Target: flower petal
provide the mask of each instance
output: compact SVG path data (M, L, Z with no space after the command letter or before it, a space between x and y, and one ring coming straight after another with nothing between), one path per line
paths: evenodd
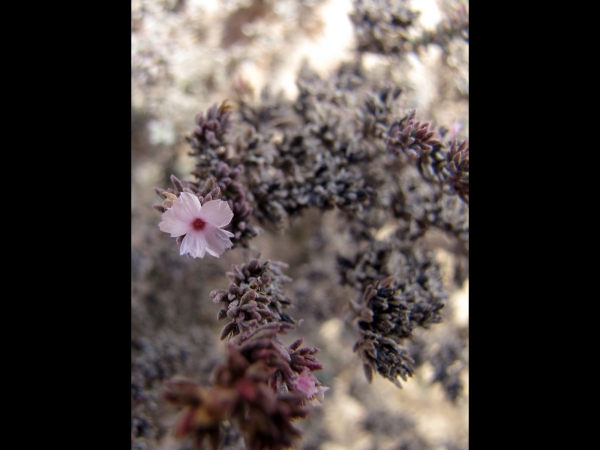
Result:
M177 217L175 213L172 209L168 209L162 216L162 220L158 225L160 230L167 233L170 233L171 237L178 237L183 235L187 233L192 230L191 222L183 222Z
M232 244L229 238L234 236L232 233L222 230L211 225L207 223L204 229L204 238L206 239L207 247L206 251L213 256L218 257L227 249L232 247Z
M297 390L301 392L310 398L319 391L316 390L316 382L318 381L314 375L310 371L305 370L292 382Z
M191 256L195 258L203 258L207 249L206 242L204 238L204 233L192 232L187 234L183 239L180 249L180 254L183 255L187 253Z
M216 227L219 228L228 225L233 217L233 213L230 208L227 202L220 200L212 200L205 203L202 207L199 217L206 222L211 224Z
M183 222L192 223L194 219L200 217L201 206L198 197L195 195L187 192L183 192L173 203L172 209L177 217Z

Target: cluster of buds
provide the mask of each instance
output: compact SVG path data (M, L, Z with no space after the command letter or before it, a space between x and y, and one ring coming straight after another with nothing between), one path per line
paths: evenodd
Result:
M256 228L249 223L251 219L253 210L247 199L244 186L240 183L240 179L244 171L244 166L240 164L233 169L226 162L219 161L213 169L209 180L214 180L212 183L219 187L221 194L221 198L228 203L233 213L233 217L230 223L225 229L234 234L234 242L244 247L248 247L248 242L258 234ZM192 173L200 179L202 171L199 171L199 166L196 166L196 170Z
M250 262L239 265L232 264L232 271L226 273L231 282L228 289L221 289L213 290L210 295L214 303L224 302L224 305L218 314L219 321L228 318L232 320L221 331L221 339L231 336L235 336L271 322L280 322L283 327L293 327L295 321L283 311L291 305L291 300L283 294L280 284L291 280L280 271L288 265L277 261L262 261L258 258L253 258Z
M429 359L433 367L434 373L430 383L439 382L444 390L448 399L453 402L455 402L463 390L464 386L461 378L461 374L466 365L466 363L462 354L466 344L456 335L445 336L443 341L439 343L433 351Z
M383 109L389 109L400 90L389 88L378 92L378 100L369 103L372 107L366 116L356 117L358 109L347 103L346 82L335 78L326 81L303 65L298 85L299 97L292 103L268 96L268 92L264 92L260 105L254 106L242 101L239 113L243 122L248 125L235 146L236 159L245 165L248 198L254 209L253 215L263 225L284 229L289 219L300 215L306 208L331 209L336 208L353 215L372 204L375 190L364 177L362 164L385 152L385 142L380 136L387 128L387 124L382 128L380 121L386 122L379 104L384 103ZM367 136L363 136L356 128L356 120L363 120ZM349 83L348 78L358 78L346 68L339 73Z
M214 105L208 110L206 116L200 112L196 117L196 125L191 135L185 138L192 148L191 154L197 161L193 174L199 181L193 184L200 191L200 179L220 188L222 200L227 202L233 213L233 218L225 229L234 234L233 245L247 247L250 240L258 234L257 230L249 223L253 210L246 198L246 190L240 182L245 168L241 163L233 167L234 163L228 152L227 134L232 127L231 106L223 101L220 106Z
M459 146L456 140L451 145L448 157L450 161L449 168L451 175L449 179L450 183L461 198L468 204L469 202L469 150L466 139Z
M174 429L174 437L192 436L195 448L199 450L207 437L212 449L218 449L222 438L223 423L231 421L243 435L248 449L282 449L291 447L302 434L292 423L295 419L306 417L310 410L309 405L319 405L327 388L321 385L311 371L323 368L314 355L318 350L313 348L299 348L303 340L298 340L286 349L276 336L285 330L281 323L270 323L244 335L240 335L230 341L227 348L227 360L216 367L213 373L210 388L204 387L189 379L177 376L164 383L163 396L171 404L181 407L179 419Z
M402 150L412 160L416 160L424 154L431 152L435 146L441 145L441 141L434 138L436 132L430 130L430 123L422 123L415 118L416 110L412 110L408 115L392 124L389 131L387 141L388 147L391 153L398 155L399 153L398 149Z
M388 55L393 54L403 54L412 49L408 30L420 13L409 10L405 1L373 0L366 2L362 0L355 0L354 10L350 17L354 25L358 43L358 50Z
M395 291L392 287L393 277L389 277L382 281L367 287L359 303L351 301L351 308L358 317L359 336L354 348L363 361L363 366L367 379L371 383L374 370L400 387L399 376L405 381L414 373L411 365L414 361L410 357L407 350L399 346L398 342L403 339L393 331L407 325L409 321L409 307L406 301L395 295Z
M438 45L443 51L448 52L448 48L451 41L458 37L469 43L469 13L467 5L461 1L461 3L455 6L448 13L448 17L437 25L435 30L430 31L426 30L423 34L415 43L415 50L419 51L429 45L434 44Z
M303 342L302 338L296 340L288 347L284 347L277 334L284 334L290 327L283 323L274 322L258 328L244 335L239 336L231 340L230 345L235 345L244 356L251 362L263 361L269 368L269 376L267 382L270 388L278 394L286 394L290 393L303 395L303 400L316 406L320 405L324 397L324 393L328 388L322 385L311 372L322 369L322 365L314 355L319 351L313 347L301 347Z
M215 368L211 388L206 388L186 378L174 377L164 384L163 397L172 404L182 407L179 419L174 429L174 436L180 438L191 434L195 450L201 450L203 441L208 438L212 450L220 448L222 423L232 421L244 436L247 449L281 449L290 447L301 434L292 424L293 419L307 416L308 410L304 405L306 399L304 395L291 393L279 395L269 387L268 382L272 370L263 359L250 362L238 347L232 343L228 347L227 360Z
M384 138L389 125L394 108L394 103L402 92L402 88L388 86L384 86L375 93L370 93L366 98L364 113L359 111L362 115L362 134L367 137L382 139Z
M172 175L171 175L170 179L173 185L173 188L164 189L156 187L153 189L157 195L163 199L162 205L152 205L155 209L162 213L173 206L174 201L184 192L192 193L197 196L201 205L207 202L220 197L220 189L216 184L214 178L209 178L200 188L197 184L187 181L183 181Z
M224 160L227 156L225 136L232 126L231 115L231 106L223 101L220 106L214 105L207 111L206 117L201 111L197 116L195 120L196 124L191 135L185 138L193 150L192 155L198 159L200 165L206 167L210 167L213 161Z
M220 320L228 317L232 320L223 328L221 339L231 337L227 349L227 360L216 367L213 373L210 388L205 388L189 379L175 377L165 383L163 395L167 401L183 408L174 432L175 437L193 436L195 447L200 450L203 441L208 438L213 449L219 448L224 422L232 422L243 435L248 449L288 449L301 434L292 424L293 420L307 416L310 405L319 406L328 387L322 385L312 372L323 368L315 355L319 350L312 347L301 347L303 339L297 339L288 347L284 346L278 335L295 328L295 321L283 311L292 303L284 294L278 284L291 280L280 271L284 264L255 258L245 264L232 266L232 271L227 273L231 281L229 288L211 291L212 301L225 303L218 316Z
M444 307L445 294L440 290L441 285L437 267L428 257L406 249L402 251L392 249L388 243L373 243L371 249L356 256L355 260L339 257L338 262L344 282L357 288L363 286L362 296L359 301L350 301L350 308L358 329L358 339L354 347L363 361L366 376L370 382L374 371L400 386L399 377L405 380L413 374L413 360L406 349L400 346L407 340L411 338L416 327L428 328L430 324L441 322L440 310ZM394 274L383 278L386 271Z
M401 151L408 156L409 160L416 162L419 171L425 180L451 187L450 191L459 195L461 199L468 204L469 200L469 150L466 140L459 144L455 139L452 143L443 144L436 136L436 131L431 131L429 123L421 123L415 119L416 110L413 111L400 120L395 122L390 128L387 140L387 145L391 154L399 155ZM439 134L445 134L444 129Z

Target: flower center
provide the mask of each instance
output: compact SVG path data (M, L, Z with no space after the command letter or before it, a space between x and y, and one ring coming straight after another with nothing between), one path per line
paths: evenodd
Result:
M195 230L202 230L205 226L205 222L199 218L197 218L193 221L192 226L193 226Z

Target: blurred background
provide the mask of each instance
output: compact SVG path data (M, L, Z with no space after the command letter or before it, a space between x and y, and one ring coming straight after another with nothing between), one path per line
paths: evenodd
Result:
M286 261L291 281L285 293L295 301L294 317L305 319L286 344L303 335L306 345L320 347L318 357L326 368L315 375L331 389L325 395L324 406L296 424L305 434L298 448L343 449L467 450L468 439L468 280L457 284L455 256L448 249L452 243L444 234L437 235L436 256L450 296L444 312L444 322L420 333L415 344L425 347L430 356L456 351L451 367L463 389L453 400L439 383L434 383L436 368L429 360L422 363L413 377L400 389L378 375L370 386L365 378L359 358L351 351L357 335L344 321L350 300L358 294L336 282L336 253L345 247L338 233L340 223L335 212L308 211L281 234L265 230L252 241L253 248L228 251L220 258L191 259L180 256L174 239L158 230L160 215L151 205L161 203L152 187L170 187L170 174L189 181L194 164L184 137L192 131L196 114L233 96L234 85L250 84L256 100L265 85L293 100L297 94L295 79L303 60L324 77L333 72L341 62L355 58L356 39L349 15L354 7L353 0L132 0L131 213L132 285L132 449L191 449L189 441L175 442L169 433L178 412L159 397L161 381L177 373L207 384L213 367L223 358L225 344L218 339L222 324L215 319L220 306L212 303L209 292L229 285L225 272L260 252L264 258ZM468 137L468 44L459 40L450 42L450 53L432 44L418 56L409 53L400 63L380 55L364 55L366 68L398 63L398 81L405 89L405 108L417 108L421 118L448 126L457 136ZM411 0L409 8L422 12L416 22L421 30L433 30L456 3L449 0ZM240 448L233 433L229 448Z

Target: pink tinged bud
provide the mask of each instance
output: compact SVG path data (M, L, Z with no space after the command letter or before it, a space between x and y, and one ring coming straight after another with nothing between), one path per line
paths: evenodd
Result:
M316 384L317 380L315 376L309 371L305 370L292 382L295 388L300 392L304 394L308 398L310 398L317 393Z
M181 238L180 255L188 254L192 257L204 257L205 253L218 257L233 245L229 239L234 236L232 232L220 229L230 223L233 213L227 202L220 200L211 200L201 205L197 196L189 192L183 192L163 214L159 227L161 231L170 233L171 237Z
M449 137L453 137L459 133L462 127L462 125L461 123L457 121L452 125L449 133Z

